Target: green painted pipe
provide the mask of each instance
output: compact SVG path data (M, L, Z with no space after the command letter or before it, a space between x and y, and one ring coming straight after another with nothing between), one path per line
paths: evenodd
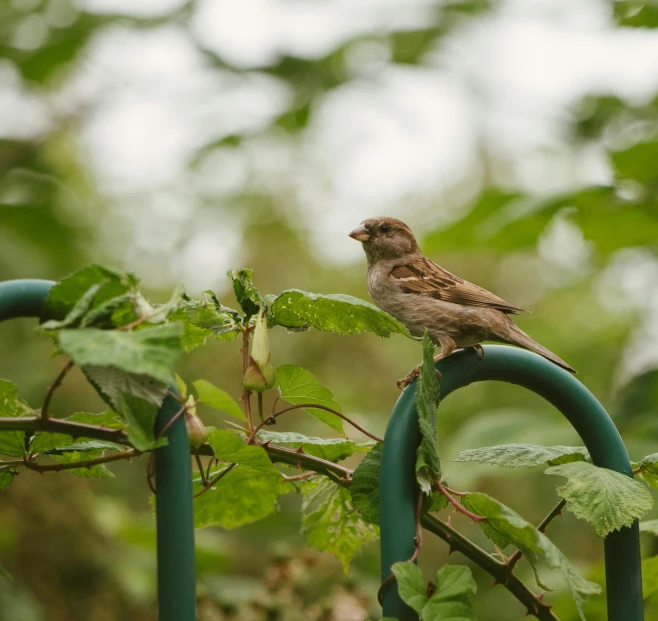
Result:
M435 365L442 374L441 395L443 399L457 389L479 381L492 380L518 384L536 393L554 405L569 421L579 434L590 453L594 464L632 476L632 468L623 442L613 422L595 397L572 375L536 354L513 347L488 345L482 361L473 349L460 350ZM420 439L415 402L415 382L403 392L394 409L386 431L382 460L380 487L380 508L382 580L386 579L394 562L410 559L414 549L416 493L417 489L414 470L416 451ZM608 621L643 621L643 610L639 527L636 521L633 526L610 534L604 541L608 614ZM401 621L417 621L416 613L401 601L396 589L392 586L385 591L383 602L384 616L397 618Z
M158 565L158 597L160 621L194 621L196 617L195 608L195 572L194 539L190 449L184 417L180 417L165 433L170 444L155 451L156 483L156 510ZM42 280L15 280L0 283L0 321L20 317L39 317L45 300L54 282ZM179 410L181 406L172 398L168 396L159 412L156 422L156 434Z

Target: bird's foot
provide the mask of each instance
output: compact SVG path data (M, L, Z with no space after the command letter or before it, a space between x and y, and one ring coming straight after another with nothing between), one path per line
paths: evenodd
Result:
M481 344L477 344L471 347L476 350L478 354L481 361L484 357L485 353L482 345Z
M410 383L420 375L420 365L413 368L411 372L406 376L404 378L397 381L397 385L400 390L404 390ZM435 369L435 371L440 383L442 380L442 376L441 372Z
M404 390L411 382L419 376L420 372L420 364L411 370L405 377L397 381L397 385L400 390Z

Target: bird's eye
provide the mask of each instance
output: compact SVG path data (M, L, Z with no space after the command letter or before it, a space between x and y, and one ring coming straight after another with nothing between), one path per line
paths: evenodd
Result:
M390 225L386 224L382 224L379 228L382 233L386 233L390 231Z

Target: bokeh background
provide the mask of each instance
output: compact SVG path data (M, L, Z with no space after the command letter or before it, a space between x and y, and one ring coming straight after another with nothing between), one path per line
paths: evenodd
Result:
M579 370L579 377L612 413L634 459L658 450L658 5L652 2L587 0L0 0L0 278L59 278L87 263L100 262L136 272L154 302L163 302L180 281L192 295L211 288L232 306L226 269L250 266L260 289L267 294L294 287L322 293L343 292L368 299L363 252L346 234L367 216L394 215L411 224L427 254L448 269L533 312L518 323ZM63 474L21 474L0 499L0 557L15 581L0 580L0 621L156 620L154 531L142 461L112 466L116 480L91 481ZM209 529L197 532L200 621L239 619L357 621L377 617L378 545L364 547L346 577L332 557L307 549L299 533L298 499L287 495L277 513L261 523L232 532ZM474 386L449 398L439 410L440 447L451 486L486 491L538 522L558 499L550 477L448 462L460 449L510 442L579 444L579 439L555 410L518 388L494 384ZM419 345L400 336L386 341L371 335L287 334L279 329L271 333L274 362L304 365L332 390L346 412L380 435L398 393L394 382L419 360ZM53 345L35 335L33 320L0 325L0 375L18 383L23 396L37 408L62 362L49 359ZM239 395L238 344L216 343L187 355L178 372L188 380L204 377ZM589 578L602 579L602 545L587 525L568 515L555 522L548 532ZM480 621L519 620L525 611L510 595L475 568L480 588L475 607ZM72 373L52 404L56 415L104 409L80 374ZM444 544L429 540L420 559L428 577L448 558ZM560 619L577 618L557 576L546 575ZM280 426L327 436L315 423L298 417ZM604 596L585 607L589 620L605 620ZM453 522L480 541L478 530L455 518ZM644 553L658 553L658 545L646 535ZM658 610L647 602L647 619L658 619ZM208 423L222 424L218 416L202 410Z

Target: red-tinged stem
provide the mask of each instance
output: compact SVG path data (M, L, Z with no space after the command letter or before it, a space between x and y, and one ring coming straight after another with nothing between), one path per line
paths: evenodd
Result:
M64 378L75 364L71 359L63 368L55 379L53 383L49 388L43 403L41 410L41 417L44 421L49 419L49 409L55 390L61 385Z
M284 475L283 477L285 482L291 482L300 480L304 480L316 475L318 473L311 471L310 472L306 472L298 475L288 476Z
M194 448L194 453L196 460L198 468L204 487L207 486L207 479L205 474L205 470L203 465L199 454L198 449Z
M332 408L322 405L306 403L308 404L298 404L287 407L274 413L268 418L261 422L254 430L251 434L247 442L248 443L252 443L257 433L266 425L271 425L275 419L281 415L291 411L307 408L312 408L319 409L330 412L336 415L347 422L365 435L378 442L383 442L383 439L369 432L346 416Z
M467 509L460 503L456 500L442 483L437 479L436 484L438 491L448 499L448 500L458 512L462 513L471 519L472 521L477 522L485 521L488 519L483 516L479 516L473 513Z
M158 434L157 439L160 439L165 433L180 417L188 409L188 405L183 405L170 420L166 423L162 429Z
M130 449L125 451L89 460L77 462L42 465L37 464L27 460L22 464L29 469L40 472L57 471L80 468L91 468L92 466L131 458L139 455L140 453L133 449Z

